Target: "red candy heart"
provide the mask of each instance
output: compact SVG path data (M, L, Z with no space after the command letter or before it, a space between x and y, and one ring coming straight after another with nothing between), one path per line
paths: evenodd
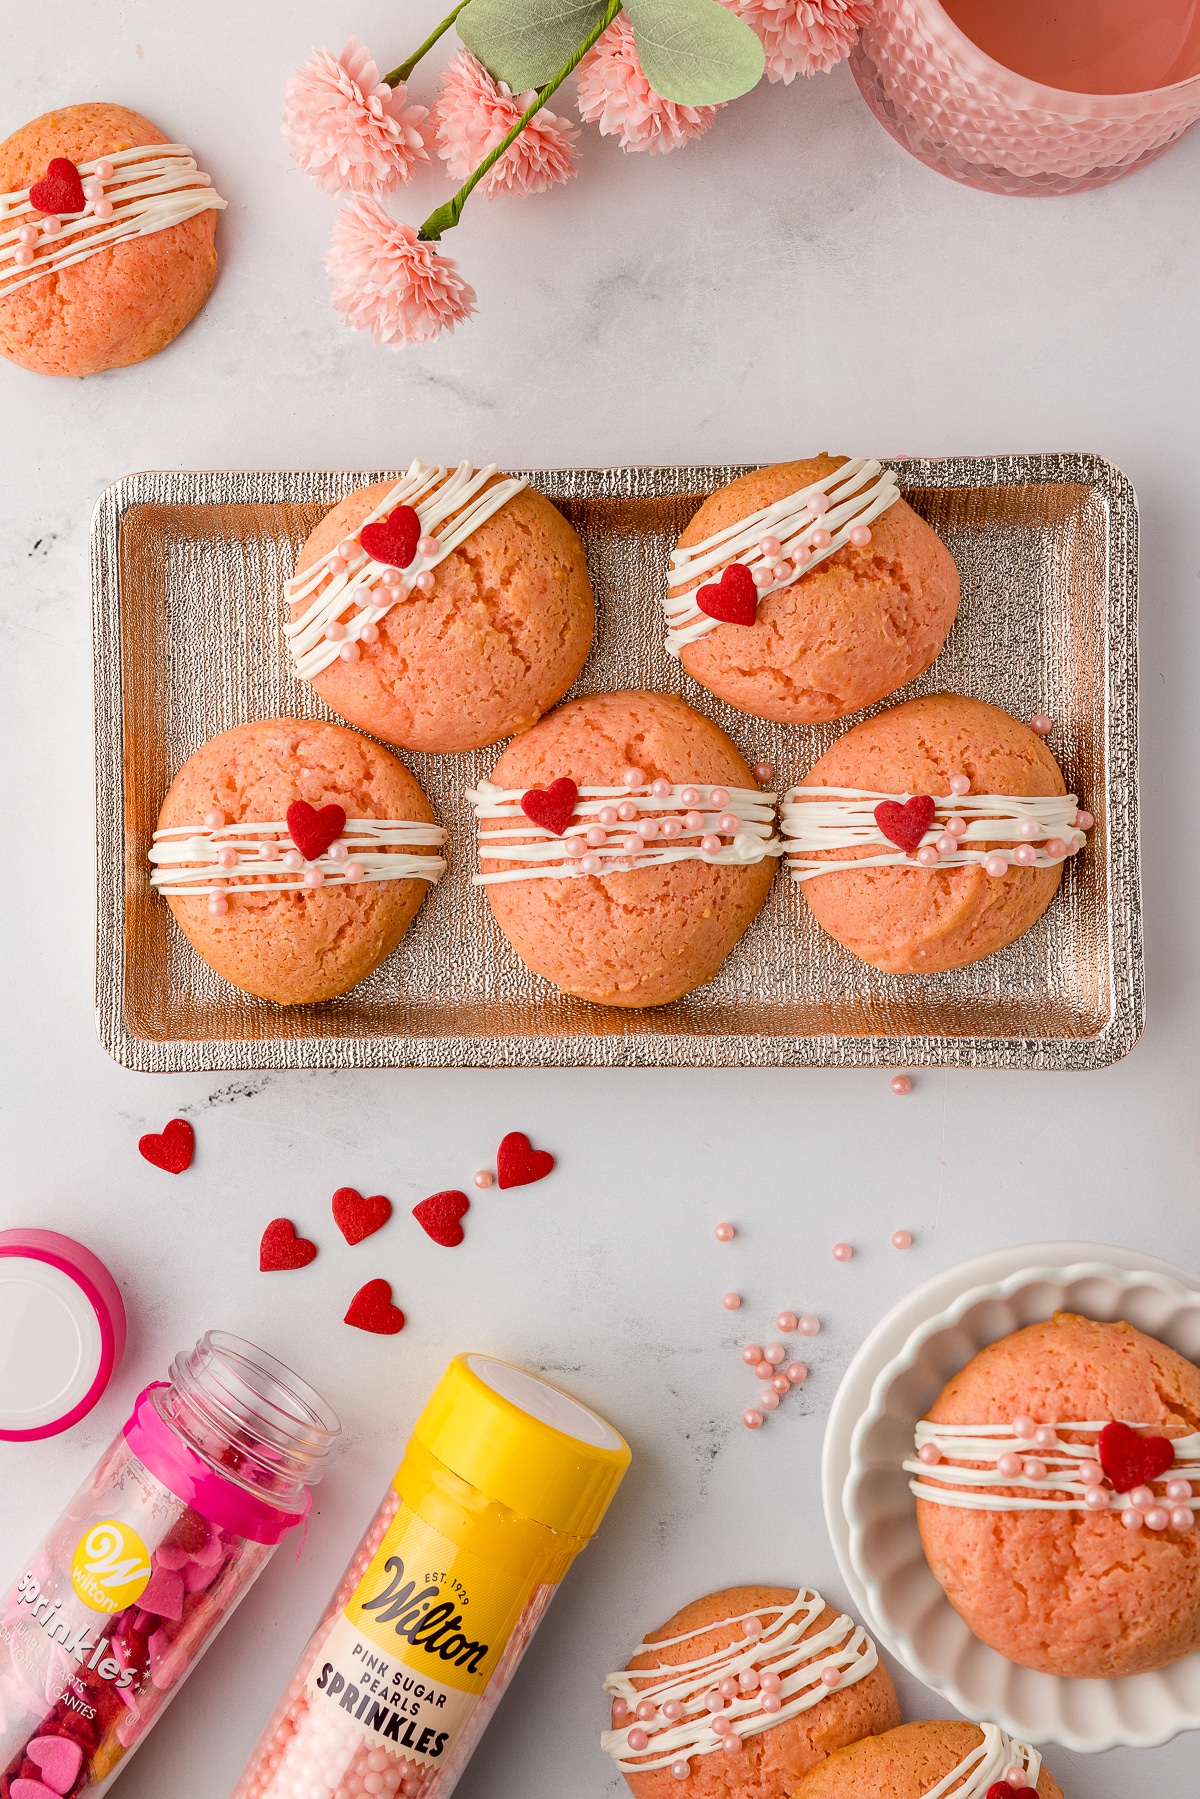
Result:
M521 809L532 822L560 836L564 833L573 815L578 797L578 787L574 781L566 777L560 777L547 788L531 788L522 795L520 802Z
M29 197L31 206L40 212L58 215L83 212L87 206L80 175L76 167L69 159L59 157L51 160L45 177L30 188Z
M471 1203L465 1193L454 1189L433 1194L413 1208L413 1215L433 1241L445 1247L457 1247L464 1239L464 1232L460 1221L469 1209Z
M547 1176L555 1167L555 1159L549 1152L532 1150L528 1137L519 1132L510 1132L502 1139L497 1154L497 1180L502 1189L536 1182Z
M422 529L418 514L412 506L401 505L383 519L364 525L359 533L360 544L369 556L376 561L402 569L408 568L414 560Z
M364 1198L353 1188L343 1187L332 1195L332 1211L335 1222L349 1245L353 1246L378 1231L392 1217L392 1204L385 1196L377 1195Z
M916 850L934 818L936 808L933 798L927 795L916 795L903 804L886 799L874 808L874 816L882 835L907 853Z
M999 1781L992 1784L987 1790L986 1799L1028 1799L1032 1790L1028 1787L1021 1789L1016 1789L1006 1781Z
M170 1121L161 1133L147 1133L139 1138L138 1145L140 1154L153 1165L173 1174L185 1171L192 1161L194 1150L194 1131L192 1125L185 1120L177 1118Z
M391 1284L383 1279L374 1279L363 1285L353 1297L343 1321L356 1328L376 1334L392 1335L403 1329L406 1321L403 1312L391 1302Z
M54 1792L63 1795L68 1793L75 1781L82 1763L82 1751L80 1745L63 1736L37 1737L26 1745L26 1756L40 1768L42 1782Z
M1111 1481L1116 1492L1125 1493L1162 1475L1174 1462L1174 1446L1167 1438L1160 1436L1142 1437L1124 1422L1110 1422L1099 1433L1097 1452L1103 1471Z
M701 586L695 594L696 604L703 613L721 622L749 626L756 622L758 605L758 592L749 570L744 565L734 562L725 567L719 583Z
M316 861L340 836L346 823L346 814L341 806L334 804L327 805L318 810L305 801L296 801L287 808L286 819L289 834L298 849L308 862Z
M259 1268L265 1272L297 1269L311 1263L317 1255L317 1246L310 1240L297 1236L293 1225L287 1218L277 1218L268 1224L260 1241Z

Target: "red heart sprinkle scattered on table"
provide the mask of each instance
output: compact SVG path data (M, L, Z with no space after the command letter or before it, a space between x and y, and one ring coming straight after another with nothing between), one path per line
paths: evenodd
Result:
M78 170L71 160L59 157L50 160L46 176L31 187L29 197L31 206L40 212L59 215L85 211L86 199Z
M69 1792L75 1781L82 1763L82 1750L79 1744L63 1736L36 1737L26 1745L25 1755L40 1769L42 1782L55 1793L64 1795Z
M457 1247L464 1239L464 1232L460 1221L469 1209L471 1203L465 1193L457 1190L446 1190L431 1195L413 1208L413 1215L433 1241L445 1247Z
M1174 1447L1170 1440L1161 1436L1142 1437L1124 1422L1111 1422L1102 1429L1098 1437L1097 1450L1102 1469L1111 1481L1116 1492L1125 1493L1162 1475L1175 1462Z
M335 1222L348 1244L353 1246L378 1231L391 1217L393 1208L389 1199L382 1195L364 1197L355 1189L343 1186L332 1195L332 1211Z
M915 852L933 820L936 808L933 798L927 795L916 795L903 804L890 800L881 801L874 809L874 817L883 836L907 853Z
M719 582L701 586L696 593L696 604L703 613L721 622L749 626L756 622L758 605L758 591L748 568L737 562L726 565Z
M264 1272L296 1269L311 1263L317 1255L317 1246L310 1240L297 1236L294 1226L287 1218L277 1218L269 1223L262 1235L260 1242L259 1269Z
M414 560L422 530L418 514L412 506L401 505L383 519L364 525L359 533L359 540L362 547L371 558L379 562L402 569L408 568Z
M535 1182L545 1178L555 1167L555 1158L547 1152L532 1149L528 1137L519 1132L510 1132L502 1139L497 1154L497 1177L499 1186L503 1189Z
M562 776L546 788L531 788L522 795L520 802L521 809L533 823L561 837L573 816L578 797L578 787L574 781Z
M392 1303L390 1282L380 1278L366 1282L353 1297L343 1321L356 1328L376 1334L394 1335L403 1329L406 1321L404 1313Z
M192 1161L194 1152L194 1130L189 1122L180 1118L170 1120L161 1133L147 1133L139 1138L138 1147L143 1158L160 1169L175 1174L185 1171Z
M289 834L298 849L308 862L316 861L340 836L346 823L346 813L340 805L330 804L318 810L305 801L296 801L287 808L286 819Z

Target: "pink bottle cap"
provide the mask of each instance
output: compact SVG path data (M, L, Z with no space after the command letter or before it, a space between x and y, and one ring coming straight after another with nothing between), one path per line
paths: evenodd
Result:
M108 1269L86 1247L59 1233L37 1229L0 1231L0 1441L31 1441L61 1433L86 1415L100 1399L122 1357L126 1338L126 1316L120 1293Z

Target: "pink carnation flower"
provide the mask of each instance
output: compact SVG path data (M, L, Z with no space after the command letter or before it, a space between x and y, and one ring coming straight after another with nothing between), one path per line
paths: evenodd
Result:
M714 106L688 107L662 98L650 86L642 70L631 26L622 12L578 66L578 102L581 118L597 124L601 134L618 136L622 149L666 154L709 129L720 107Z
M809 75L829 71L849 53L863 25L874 12L875 0L721 0L755 31L762 41L766 55L766 72L770 81L789 83L799 74Z
M437 150L453 179L461 184L514 126L535 97L534 90L515 97L505 82L496 83L483 65L467 49L460 49L448 68L430 119L435 126ZM480 183L480 189L489 199L502 192L533 195L575 174L573 149L579 128L542 107Z
M352 329L368 329L376 341L398 347L430 341L474 313L476 293L460 276L455 262L439 252L436 245L419 239L416 227L392 220L374 199L356 195L336 218L325 265L334 282L332 301Z
M368 51L352 37L338 57L321 49L287 81L282 133L296 162L327 192L386 193L411 180L416 163L429 160L420 126L427 116L426 107L405 105L406 89L403 83L392 89L382 82Z

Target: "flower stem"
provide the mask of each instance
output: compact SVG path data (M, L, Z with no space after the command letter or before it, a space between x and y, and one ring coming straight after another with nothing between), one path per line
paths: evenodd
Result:
M383 81L392 88L408 80L417 64L450 27L469 0L461 0L448 15L423 42L414 53L395 69L383 77Z
M621 11L623 0L608 0L604 13L594 28L577 48L560 71L536 93L535 98L505 137L492 149L450 201L437 208L422 225L418 234L420 240L439 241L444 232L458 224L465 202L479 181L506 152L527 125L555 91L572 72Z

